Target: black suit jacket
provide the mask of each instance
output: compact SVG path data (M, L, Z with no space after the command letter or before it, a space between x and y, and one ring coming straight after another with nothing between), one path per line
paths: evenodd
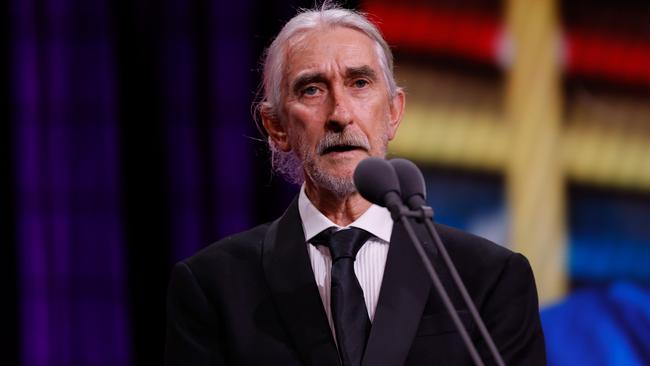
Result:
M278 220L214 243L192 257L177 264L173 270L168 293L166 365L339 365L337 351L310 265L296 199ZM363 362L365 366L432 365L473 365L469 354L429 279L402 225L395 222L376 311ZM530 266L524 257L481 238L438 224L439 233L507 365L542 365L546 364L544 340L539 317L536 289ZM418 224L416 230L448 291L462 320L468 329L487 365L494 364L458 292L452 287L450 278L423 226Z

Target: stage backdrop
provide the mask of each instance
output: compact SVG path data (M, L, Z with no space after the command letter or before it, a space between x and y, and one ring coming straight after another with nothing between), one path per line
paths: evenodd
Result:
M0 93L0 137L0 255L6 259L0 274L9 315L2 327L3 365L140 365L163 364L166 286L172 264L220 238L279 216L297 190L271 173L266 148L250 110L259 86L259 63L264 47L299 7L311 7L314 1L132 0L11 0L0 3ZM650 123L650 7L644 0L555 1L481 0L381 1L345 2L345 6L369 11L395 50L397 80L408 92L407 115L389 153L413 159L423 168L437 220L482 235L521 252L531 259L543 302L542 315L551 365L650 365Z

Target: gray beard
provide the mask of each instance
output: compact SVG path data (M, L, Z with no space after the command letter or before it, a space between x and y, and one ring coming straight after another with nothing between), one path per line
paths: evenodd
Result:
M312 180L314 184L330 192L338 198L344 198L357 192L357 190L352 177L343 177L333 176L326 173L318 166L316 156L308 151L308 147L300 140L292 144L295 148L288 152L278 149L274 142L269 138L268 140L271 153L271 161L273 170L287 181L291 183L300 185L304 183L305 177L305 172ZM370 143L363 137L352 137L343 133L330 133L319 144L317 148L318 154L321 154L326 147L338 140L344 140L348 142L354 141L353 145L360 145L370 151ZM385 156L388 139L387 133L380 137L382 146L381 157Z
M344 198L357 192L357 190L352 177L339 177L330 175L325 173L319 168L312 155L306 155L304 162L304 168L308 175L313 181L316 186L323 188L334 195L337 198Z
M268 141L271 152L271 158L272 168L275 173L281 176L289 183L299 185L303 184L305 179L305 170L317 186L322 187L331 192L337 197L342 198L357 192L352 177L336 177L325 173L319 169L312 155L307 155L304 164L304 171L303 170L303 164L300 159L294 151L285 152L278 149L272 141Z

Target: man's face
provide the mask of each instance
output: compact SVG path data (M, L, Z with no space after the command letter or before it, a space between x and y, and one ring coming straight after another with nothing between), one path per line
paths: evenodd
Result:
M393 138L401 119L405 98L401 91L394 97L390 97L374 43L367 35L349 28L334 27L308 33L288 46L282 89L281 124L286 133L286 139L275 143L285 151L293 150L303 163L306 182L342 195L353 193L352 175L358 163L367 156L385 156L387 142Z

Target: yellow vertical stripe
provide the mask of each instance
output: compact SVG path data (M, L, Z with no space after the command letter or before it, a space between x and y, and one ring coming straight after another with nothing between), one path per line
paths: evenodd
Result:
M565 238L565 194L562 173L562 156L560 136L561 120L561 78L557 55L558 30L555 0L508 0L507 5L507 25L512 37L514 49L514 60L507 76L505 108L510 134L510 152L507 164L508 200L511 217L511 246L526 255L530 261L538 283L541 302L553 301L564 294L566 287Z

